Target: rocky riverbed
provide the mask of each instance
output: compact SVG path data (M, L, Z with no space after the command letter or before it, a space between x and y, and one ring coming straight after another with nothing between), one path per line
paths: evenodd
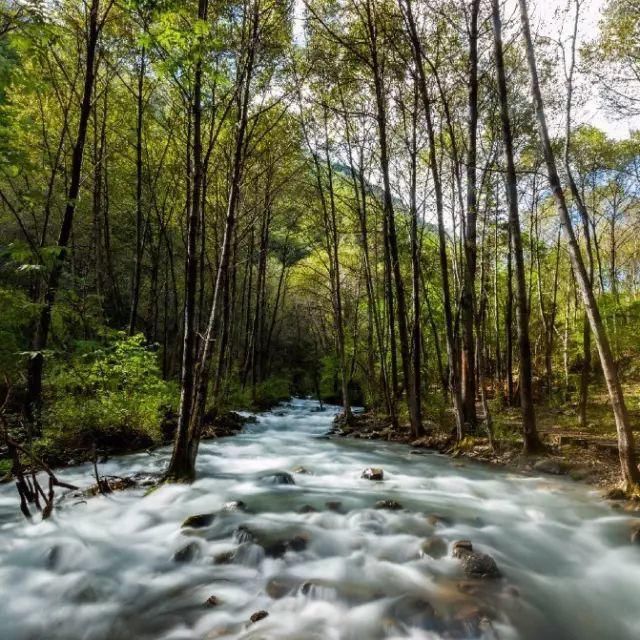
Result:
M12 486L0 486L0 627L6 640L152 640L186 640L222 638L286 640L440 639L455 638L634 640L639 636L640 547L631 540L639 521L611 507L581 483L532 470L528 476L449 457L388 442L327 438L337 407L319 411L315 402L299 399L262 416L237 436L202 442L197 480L192 486L162 486L150 492L145 482L105 496L66 495L49 521L29 524L20 518ZM109 460L100 469L108 476L154 478L166 467L168 449ZM91 464L60 471L61 478L84 489L93 483Z

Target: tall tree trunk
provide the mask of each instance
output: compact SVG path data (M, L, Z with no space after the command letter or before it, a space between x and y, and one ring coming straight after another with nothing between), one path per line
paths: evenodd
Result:
M85 61L84 82L76 137L73 148L70 180L64 212L57 242L58 251L46 285L43 303L32 342L33 355L28 362L27 381L26 412L29 423L37 428L42 401L42 382L44 363L44 351L47 346L52 312L67 254L67 249L71 236L75 211L80 190L82 168L88 124L92 107L92 99L96 75L96 52L102 25L107 16L100 17L100 0L90 0Z
M623 481L628 490L637 489L640 482L640 472L636 464L633 435L622 388L612 354L608 338L576 237L563 190L560 181L548 131L540 87L526 0L519 0L522 28L524 36L534 104L550 186L554 196L559 217L567 239L569 254L576 281L583 299L598 350L602 369L606 381L617 429L619 456Z
M411 409L414 413L411 419L412 424L422 425L421 398L421 371L422 341L420 291L420 244L418 234L417 170L417 159L418 155L417 134L418 105L419 101L417 80L414 84L414 101L412 109L410 156L410 210L411 214L410 233L410 241L413 315L411 355L412 353L412 375L410 381L413 388L413 401Z
M140 292L143 252L144 221L143 216L143 162L142 158L143 150L144 80L146 69L146 50L144 44L140 51L140 58L137 83L136 102L137 111L136 116L136 240L133 273L131 291L131 300L129 322L129 335L133 335L136 329Z
M425 114L427 128L429 152L429 167L433 179L438 230L440 267L442 281L444 316L447 354L449 367L449 386L452 396L456 421L456 434L459 441L463 436L464 414L461 391L459 381L459 364L454 333L454 322L449 281L449 268L446 245L446 235L444 223L444 207L443 194L437 155L437 145L433 123L431 103L427 87L423 61L422 48L413 13L411 0L400 0L405 3L403 7L406 22L409 32L416 69L418 74L418 86Z
M469 31L469 67L468 90L468 142L466 164L466 212L463 225L465 264L461 301L462 328L461 375L464 414L465 420L472 428L476 422L475 398L476 394L475 374L474 331L475 297L475 287L477 252L476 230L477 222L477 178L476 174L477 152L478 98L478 40L479 36L478 23L480 0L472 0Z
M510 233L513 240L513 255L515 260L517 303L517 321L520 367L520 398L523 428L523 441L525 454L536 452L542 448L537 432L533 398L531 349L529 335L529 317L524 259L519 216L516 172L514 159L512 134L508 103L508 95L503 55L502 34L499 0L492 0L492 12L494 36L494 49L496 64L505 161L506 165L506 185L509 214Z
M371 0L366 1L366 24L371 68L375 90L377 131L383 187L383 206L386 225L391 271L395 288L395 296L397 308L398 334L399 339L404 385L406 389L411 427L414 437L422 434L419 409L414 396L412 380L413 373L411 365L405 289L401 272L390 175L387 124L387 109L383 74L379 56L378 27Z
M220 301L225 295L224 288L227 284L231 259L231 244L234 236L246 147L246 138L249 115L249 104L256 49L258 42L260 18L261 14L260 0L252 0L248 25L250 33L249 38L242 62L238 69L238 117L232 163L231 180L218 266L208 321L197 363L197 369L189 404L189 423L185 425L184 446L175 446L167 477L178 481L192 481L195 477L195 465L202 429L202 423L208 392L211 373L211 365L219 322L221 315L223 324L228 323L229 308L227 304L220 308ZM205 4L206 0L199 0Z
M198 240L200 217L202 174L202 84L203 66L202 53L199 53L195 63L191 109L191 119L192 145L190 137L188 143L192 148L192 175L189 181L191 188L188 207L187 247L182 360L180 405L172 455L166 474L167 480L180 481L191 481L195 476L195 467L189 454L189 427L193 410L193 400L195 384L194 372L196 361L196 294L198 275ZM208 0L199 0L198 9L198 20L206 21L208 12ZM187 162L187 172L191 163Z

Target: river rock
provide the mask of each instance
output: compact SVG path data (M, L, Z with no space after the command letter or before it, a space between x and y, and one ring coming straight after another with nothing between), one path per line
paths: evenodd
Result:
M442 526L446 527L452 525L452 520L449 518L440 514L435 513L433 514L429 514L426 519L428 524L434 527L438 526Z
M310 505L304 505L298 509L298 513L303 514L316 513L317 509L314 507Z
M299 581L293 579L288 577L274 577L268 581L265 588L267 595L273 599L280 599L292 593L299 585Z
M563 464L559 461L555 459L549 458L544 458L534 462L533 469L538 472L555 475L562 475L565 471Z
M297 466L291 471L296 474L311 475L311 472L304 467L302 466Z
M61 558L62 552L62 547L59 545L55 545L50 547L46 553L46 565L47 569L52 570L57 569Z
M632 527L630 535L630 540L632 544L640 545L640 523L635 523Z
M273 542L262 544L266 555L274 558L282 557L287 551L300 552L307 548L308 538L302 535L298 535L288 540L278 540Z
M447 631L450 637L463 639L480 637L490 639L496 638L495 632L492 624L487 612L478 606L471 603L467 603L460 608L449 622L447 626Z
M194 529L207 527L212 523L215 518L215 514L210 513L208 514L200 514L194 515L189 517L184 520L181 526L183 528L194 528Z
M195 542L191 542L174 553L173 560L176 562L184 563L189 562L197 558L200 554L200 549L199 545Z
M453 547L452 556L462 561L463 569L466 576L473 579L497 579L503 577L492 556L474 551L472 544L469 540L461 540L454 543Z
M234 536L239 543L251 542L255 542L256 538L253 531L244 525L240 525L234 532Z
M294 485L295 481L292 475L287 472L275 472L264 476L264 479L268 481L272 484L281 485Z
M434 559L439 559L446 556L448 548L445 540L438 536L431 536L423 541L420 548L422 554L430 557Z
M250 622L253 624L258 622L264 619L269 615L267 611L261 610L252 614L250 618Z
M428 631L433 631L437 632L441 630L441 626L435 610L431 604L426 600L422 598L410 595L404 595L393 602L386 613L387 624L391 623L391 626L398 628L405 628L408 626Z
M342 506L342 502L338 501L326 501L325 505L329 511L334 511L332 512L340 513L343 511Z
M618 501L619 500L626 500L627 496L624 490L619 487L615 487L606 492L604 496L605 499Z
M205 601L204 606L208 608L212 608L217 607L220 603L220 601L218 597L214 595L212 595Z
M390 499L378 500L374 505L376 509L395 510L402 510L403 506L398 502L394 500Z
M233 562L236 556L236 552L232 550L232 551L223 552L218 554L214 557L214 564L219 565L229 564Z
M382 481L384 478L384 474L383 469L379 468L367 468L362 472L361 477L368 480L375 481Z

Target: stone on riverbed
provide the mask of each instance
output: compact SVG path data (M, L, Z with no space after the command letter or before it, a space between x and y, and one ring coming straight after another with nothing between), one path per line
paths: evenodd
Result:
M295 481L291 474L287 472L276 472L263 476L263 478L272 484L281 485L294 485Z
M310 505L303 505L298 511L298 513L303 514L315 513L318 512L316 508Z
M468 578L479 579L497 579L503 577L492 556L474 551L472 544L469 540L461 540L454 543L453 547L452 556L462 561L463 569L465 574Z
M640 522L633 525L631 531L630 536L630 540L632 544L640 545Z
M211 595L206 601L204 605L204 606L208 608L212 608L217 607L220 603L220 601L218 597L214 595Z
M179 550L174 553L173 560L176 562L184 563L189 562L197 558L200 554L200 548L198 544L194 542L192 542L187 545L183 547Z
M269 615L267 611L261 610L262 611L258 611L251 615L250 620L252 624L256 623L264 619Z
M388 499L384 499L386 500L381 500L377 501L374 505L376 509L395 510L402 510L403 506L398 502L394 500Z
M422 542L420 549L421 549L421 554L428 556L434 559L439 559L446 556L448 550L446 541L442 538L438 536L431 536Z
M211 513L206 514L200 514L194 515L189 517L184 520L181 526L183 528L194 528L194 529L207 527L212 523L215 518L215 514Z
M382 481L384 478L384 473L383 469L370 467L366 469L362 472L361 478L369 480L374 481Z
M302 466L296 466L292 471L293 473L307 475L311 475L311 472L304 467Z
M217 554L214 558L214 564L218 565L222 565L229 564L233 562L236 556L236 552L233 550L231 551L224 552Z
M453 521L449 518L440 514L435 513L427 515L427 523L433 527L440 526L451 526Z

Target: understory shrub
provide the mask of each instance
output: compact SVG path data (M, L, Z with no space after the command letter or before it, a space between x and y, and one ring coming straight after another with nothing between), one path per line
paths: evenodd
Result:
M94 446L100 450L125 450L158 444L162 441L161 421L164 414L177 405L177 387L162 379L154 346L147 345L142 333L131 337L119 332L102 347L86 345L67 362L54 364L46 380L47 410L43 416L43 436L37 447L47 452L48 457L64 456L66 451L78 449L90 452Z

